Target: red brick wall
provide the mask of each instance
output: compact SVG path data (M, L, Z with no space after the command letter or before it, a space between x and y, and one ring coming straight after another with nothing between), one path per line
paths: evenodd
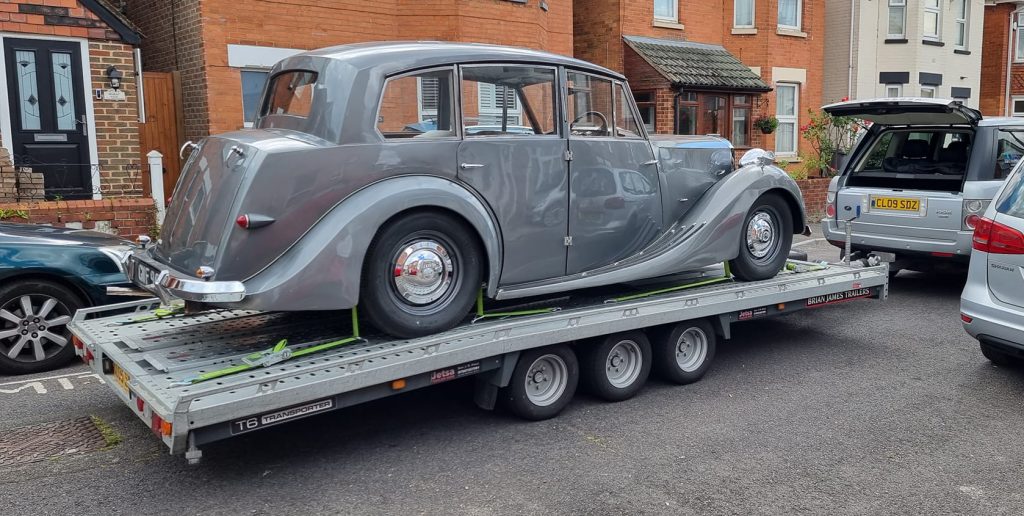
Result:
M0 203L0 209L8 213L23 212L28 214L27 220L15 214L3 220L7 222L27 222L65 227L100 230L114 233L126 238L132 239L141 234L152 235L155 228L154 204L150 198L126 198L122 199L56 201L25 203Z
M804 201L808 224L819 219L824 212L824 207L826 200L828 186L831 178L809 178L811 179L798 180L797 184L801 191Z
M980 109L985 116L1002 116L1006 114L1005 95L1006 74L1009 45L1010 16L1016 6L1012 4L999 4L984 7L984 24L982 52L980 99Z

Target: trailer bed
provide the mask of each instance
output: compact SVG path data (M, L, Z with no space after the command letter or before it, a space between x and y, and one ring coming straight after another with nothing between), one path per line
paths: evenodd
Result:
M887 266L857 268L834 264L823 270L781 273L775 278L757 282L726 282L617 302L606 292L590 292L558 300L560 309L549 313L467 323L444 333L404 341L373 333L349 344L271 365L190 384L199 375L242 363L243 356L268 349L284 338L295 351L352 335L354 330L349 312L266 312L222 310L133 322L133 314L159 306L155 298L78 311L70 325L78 351L98 374L104 374L115 393L162 439L172 452L197 461L200 445L268 426L469 375L507 370L518 352L543 346L700 318L715 320L726 338L730 323L865 297L886 298L888 274Z

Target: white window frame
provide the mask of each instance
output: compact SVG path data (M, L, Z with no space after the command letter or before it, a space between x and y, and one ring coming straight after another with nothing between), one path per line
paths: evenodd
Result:
M1010 112L1011 116L1016 117L1024 117L1024 110L1019 111L1015 110L1016 102L1024 102L1024 96L1011 96Z
M923 10L922 16L924 17L929 13L934 13L937 19L936 26L937 34L927 34L923 17L922 19L922 37L928 40L941 41L942 31L942 10L943 4L942 0L937 0L937 7L928 7L928 0L922 0Z
M799 149L799 116L800 110L799 105L800 87L800 83L794 83L780 82L776 84L776 117L780 126L784 123L793 124L793 145L792 149L779 149L779 139L776 132L775 142L776 154L779 156L785 156L789 157L798 155ZM778 107L781 103L778 100L778 96L783 88L792 88L793 92L793 115L780 115Z
M921 97L926 98L936 98L938 93L938 89L936 86L922 85L920 89L920 93ZM931 92L931 96L929 97L925 95L926 90Z
M954 25L955 29L954 36L954 48L960 50L967 50L969 39L970 0L954 0ZM960 17L958 2L962 3L963 9L963 18ZM960 29L962 26L963 42L956 41L956 38L959 38L961 33Z
M779 17L779 13L777 11L777 27L785 29L798 30L798 31L802 29L802 14L803 0L796 0L796 25L786 25L781 23L781 17ZM780 8L782 3L779 3Z
M436 108L432 110L424 109L423 104L424 94L423 87L423 76L417 76L417 101L418 121L423 122L427 120L426 116L431 116L438 117L438 111Z
M903 97L903 84L885 84L885 97L889 98L894 97ZM895 89L896 94L894 95L890 94L890 89Z
M1015 14L1015 18L1016 32L1014 40L1014 62L1019 63L1024 62L1024 11L1017 11Z
M756 0L734 0L734 11L733 28L756 28ZM737 19L737 16L739 11L738 6L742 2L750 2L751 19L749 24L740 24Z
M907 0L888 0L888 7L889 11L886 19L887 29L887 37L891 39L902 39L906 38L907 4ZM901 25L902 29L900 33L894 33L888 32L888 26L893 8L898 8L902 10L902 18Z
M498 99L499 95L498 90L499 86L488 83L481 82L477 82L477 114L478 116L477 125L491 125L481 123L484 117L497 117L499 120L498 125L501 125L500 119L504 112L502 108L498 107ZM508 120L505 121L509 125L514 125L518 126L522 124L522 112L521 103L515 90L506 90L503 86L502 91L508 91L511 95L513 105L507 109ZM485 107L484 103L485 97L484 93L485 85L493 87L494 96L493 94L494 107ZM515 124L509 123L509 120L516 120ZM506 102L503 98L502 102Z
M652 4L654 8L654 19L661 21L667 21L675 23L678 22L679 5L678 0L652 0ZM659 1L666 1L670 2L671 8L673 14L670 16L661 16L657 14L657 5Z

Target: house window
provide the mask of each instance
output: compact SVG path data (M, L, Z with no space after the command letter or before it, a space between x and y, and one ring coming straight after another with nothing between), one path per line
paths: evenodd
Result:
M655 19L676 22L678 19L678 0L654 0L654 15Z
M676 133L684 135L693 135L697 134L697 123L698 97L695 92L685 92L679 95L676 116Z
M1024 62L1024 11L1017 13L1015 17L1015 25L1017 26L1015 38L1015 55L1014 60L1017 62Z
M902 97L902 84L890 84L885 86L885 90L886 92L885 96L890 98L897 97Z
M921 97L928 98L934 98L936 95L936 88L933 86L922 86L920 92Z
M802 0L779 0L778 5L778 25L781 27L790 28L799 30L801 27L801 16Z
M733 97L732 120L732 134L730 139L734 147L750 147L749 131L751 120L751 97L747 95L737 95Z
M467 119L467 125L500 125L504 116L508 125L519 125L521 121L521 113L516 97L515 91L507 86L483 82L478 82L478 115L475 121Z
M244 127L252 127L259 111L261 96L268 78L269 72L264 70L242 70L241 75L242 97L244 120Z
M963 50L966 50L967 46L969 11L969 4L968 0L954 0L955 34L955 48Z
M906 34L905 28L906 16L906 0L888 0L888 38L899 39L905 38Z
M741 28L751 28L755 26L754 19L754 0L735 0L734 5L734 27Z
M798 123L799 85L795 84L777 83L776 88L776 102L778 125L775 141L776 141L776 154L792 156L797 154L798 147L798 136L797 131Z
M940 0L924 0L924 17L923 34L924 38L938 40L941 36L941 4Z
M656 130L656 109L655 94L652 92L634 92L634 98L644 125L648 133L654 133Z
M1013 97L1012 102L1012 107L1011 116L1016 117L1024 117L1024 97Z

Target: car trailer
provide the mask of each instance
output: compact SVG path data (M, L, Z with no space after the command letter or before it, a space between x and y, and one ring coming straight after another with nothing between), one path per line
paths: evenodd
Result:
M553 417L567 405L581 381L604 400L616 401L629 398L641 388L652 368L671 382L688 383L700 379L712 361L717 339L729 339L731 324L863 298L886 299L888 284L887 264L866 267L791 261L777 277L759 282L734 282L721 269L704 271L682 283L633 286L627 295L590 291L546 301L559 307L487 313L480 301L476 318L446 332L408 340L360 334L359 318L346 312L270 312L219 310L190 314L150 299L80 310L70 324L77 353L175 454L184 454L190 463L199 462L203 445L271 426L464 377L476 375L476 404L490 410L500 400L514 414L533 420Z

